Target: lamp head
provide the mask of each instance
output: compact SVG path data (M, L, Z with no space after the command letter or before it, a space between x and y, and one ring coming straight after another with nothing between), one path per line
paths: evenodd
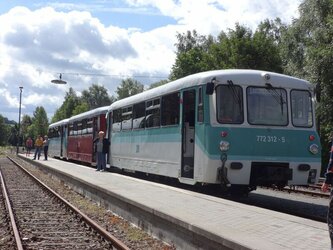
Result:
M67 84L67 82L63 80L62 79L62 75L60 72L59 77L59 79L57 79L51 80L52 83L57 84Z

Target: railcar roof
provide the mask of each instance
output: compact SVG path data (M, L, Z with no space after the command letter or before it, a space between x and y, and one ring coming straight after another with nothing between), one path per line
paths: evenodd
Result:
M103 106L105 107L100 107L83 113L73 116L69 118L69 123L71 123L75 121L80 120L87 118L93 117L104 113L105 114L107 113L109 106Z
M67 124L68 124L69 118L67 118L56 122L49 125L49 128L60 126Z
M269 83L274 87L306 89L310 89L311 84L307 81L290 76L272 72L258 70L236 69L229 69L225 70L220 70L208 71L195 74L173 81L161 86L154 88L124 99L115 102L109 107L109 111L112 110L148 100L157 97L191 87L201 85L211 81L215 77L218 84L227 84L227 80L232 80L235 85L239 84L245 86L254 85L263 86L267 83ZM268 74L270 78L268 81L264 76Z

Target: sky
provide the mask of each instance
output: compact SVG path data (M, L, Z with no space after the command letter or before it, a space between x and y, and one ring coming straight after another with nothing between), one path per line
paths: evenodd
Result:
M299 17L298 7L302 0L160 0L99 0L83 1L0 0L0 114L8 119L19 122L20 90L23 86L21 98L21 116L28 115L32 117L36 107L43 106L50 121L54 113L61 105L70 87L74 89L78 96L93 84L104 86L110 95L114 95L117 88L124 79L133 78L146 86L167 78L176 59L175 51L176 35L195 30L201 35L211 35L215 37L222 31L235 28L236 23L246 26L254 31L260 22L266 19L273 20L278 17L286 24L290 24L292 20ZM59 79L60 73L67 84L63 85L50 83L53 79Z

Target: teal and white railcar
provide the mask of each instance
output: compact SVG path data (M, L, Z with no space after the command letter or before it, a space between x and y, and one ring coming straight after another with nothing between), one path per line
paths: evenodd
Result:
M50 157L62 158L67 159L67 145L68 131L68 127L69 119L63 119L63 120L50 124L48 128L49 146L48 153Z
M321 159L320 153L321 147L315 124L313 86L307 81L276 73L253 70L218 70L194 74L133 96L114 102L108 110L108 134L111 139L110 154L110 165L122 169L175 178L185 184L219 184L225 187L239 187L251 191L259 185L264 186L306 185L317 181L320 173Z

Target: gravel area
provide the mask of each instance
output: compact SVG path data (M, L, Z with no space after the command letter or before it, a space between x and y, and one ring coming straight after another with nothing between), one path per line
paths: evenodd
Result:
M96 221L108 231L127 245L130 249L165 250L177 249L149 235L144 231L118 216L89 200L72 190L63 183L42 172L32 165L15 156L11 155L15 160L21 164L34 175L75 206L92 219Z

